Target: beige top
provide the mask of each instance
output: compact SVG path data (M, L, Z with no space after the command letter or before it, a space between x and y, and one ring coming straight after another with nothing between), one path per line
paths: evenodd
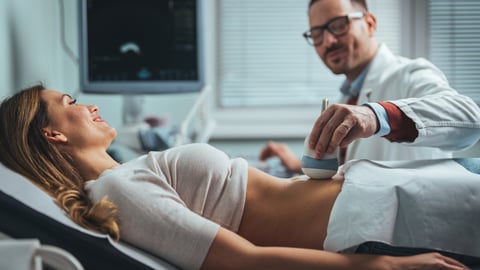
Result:
M206 144L190 144L158 152L152 152L113 169L103 172L98 179L86 182L85 187L92 201L97 202L105 196L118 206L119 212L119 223L122 240L129 242L169 261L184 269L199 269L218 230L220 225L232 231L237 231L243 214L246 194L248 165L244 159L231 159L224 153Z

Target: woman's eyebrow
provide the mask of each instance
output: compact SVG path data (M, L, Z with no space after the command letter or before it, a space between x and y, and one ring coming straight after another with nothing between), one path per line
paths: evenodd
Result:
M61 101L63 101L65 97L68 97L71 101L73 98L68 94L63 94L61 97Z

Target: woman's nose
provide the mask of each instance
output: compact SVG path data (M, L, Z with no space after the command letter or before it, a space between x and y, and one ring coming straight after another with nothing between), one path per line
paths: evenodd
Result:
M90 112L97 112L98 110L98 106L96 105L87 105L88 108Z

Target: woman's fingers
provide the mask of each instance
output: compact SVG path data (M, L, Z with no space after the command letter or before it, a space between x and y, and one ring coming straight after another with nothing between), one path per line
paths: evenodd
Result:
M410 257L403 257L408 263L405 265L406 269L431 270L464 270L469 268L458 261L440 254L441 253L426 253L424 254L417 255Z

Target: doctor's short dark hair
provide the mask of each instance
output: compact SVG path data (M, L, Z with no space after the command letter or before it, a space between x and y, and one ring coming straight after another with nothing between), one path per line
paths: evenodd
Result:
M350 0L351 4L355 6L359 6L363 9L365 9L362 11L368 11L368 7L366 1L367 0ZM312 5L321 0L310 0L309 5L308 4L309 9L310 9Z

